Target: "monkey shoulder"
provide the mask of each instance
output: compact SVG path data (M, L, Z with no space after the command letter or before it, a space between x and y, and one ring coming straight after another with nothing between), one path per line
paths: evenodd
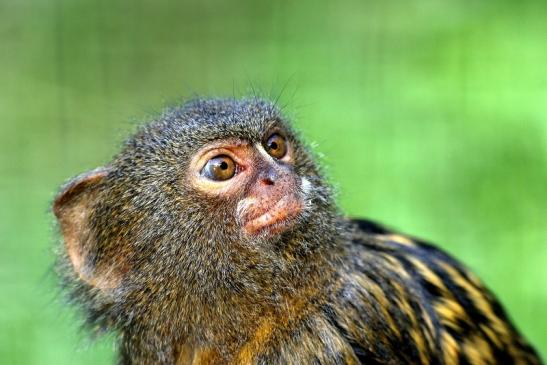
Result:
M476 276L463 265L442 250L426 242L392 231L377 223L365 220L354 220L349 222L352 228L346 247L347 253L346 259L340 270L340 277L333 291L331 300L324 310L328 319L350 343L361 362L396 363L437 363L441 364L464 363L510 363L539 364L540 361L534 351L518 333L510 322L498 301Z

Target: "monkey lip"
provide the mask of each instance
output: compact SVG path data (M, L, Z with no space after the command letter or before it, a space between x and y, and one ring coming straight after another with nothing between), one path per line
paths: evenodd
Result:
M258 216L252 217L244 223L244 228L247 233L251 235L256 235L262 233L268 233L273 234L282 232L292 224L303 208L302 202L296 197L288 195L279 200L270 208L265 211L261 211Z

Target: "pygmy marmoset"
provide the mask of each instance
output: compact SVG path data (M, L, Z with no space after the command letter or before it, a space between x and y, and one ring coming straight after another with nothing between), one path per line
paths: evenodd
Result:
M497 300L470 271L439 249L369 221L344 218L337 208L329 185L325 182L310 150L300 140L276 106L268 101L253 99L194 100L179 107L169 109L156 120L140 128L108 165L78 176L63 187L52 205L65 243L60 248L58 269L72 299L82 308L92 328L115 331L119 337L119 364L539 364L541 360L509 321Z

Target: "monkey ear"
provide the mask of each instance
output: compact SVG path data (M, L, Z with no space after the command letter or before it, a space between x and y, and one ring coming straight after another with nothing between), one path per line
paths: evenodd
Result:
M112 280L108 280L103 274L99 275L97 268L90 263L90 253L95 251L97 243L95 238L90 230L90 218L93 207L98 198L99 187L109 172L108 168L101 167L78 176L64 186L53 202L53 211L59 223L60 229L63 236L66 252L76 274L85 282L100 289L106 289L112 286Z

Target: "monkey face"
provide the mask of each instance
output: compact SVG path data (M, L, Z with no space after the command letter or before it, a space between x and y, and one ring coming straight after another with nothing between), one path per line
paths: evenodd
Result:
M294 149L291 141L286 137L287 133L279 128L266 130L262 142L254 143L240 139L223 139L206 144L194 155L188 167L187 176L188 183L207 196L231 202L234 216L244 234L248 236L266 236L281 233L292 227L304 208L310 182L304 177L298 176L295 171L294 160Z

